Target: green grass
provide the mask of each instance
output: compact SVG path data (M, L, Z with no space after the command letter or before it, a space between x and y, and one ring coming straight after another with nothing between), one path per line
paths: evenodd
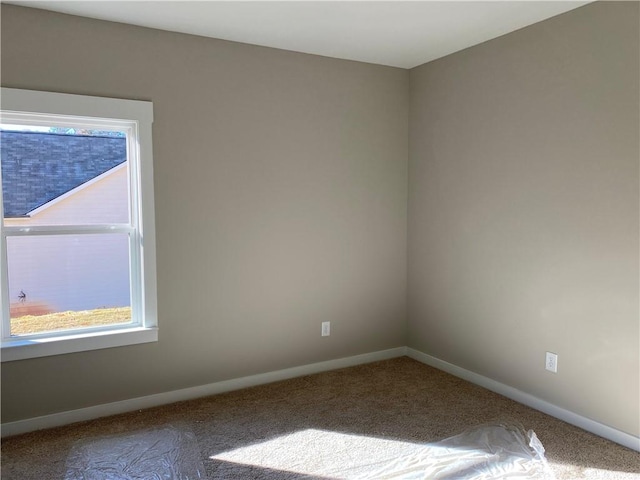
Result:
M122 307L120 308L109 308L81 311L70 311L40 315L27 315L11 319L11 335L22 335L87 327L109 325L127 323L131 321L131 307Z

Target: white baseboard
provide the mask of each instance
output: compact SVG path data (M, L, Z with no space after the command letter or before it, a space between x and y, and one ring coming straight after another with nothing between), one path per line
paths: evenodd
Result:
M399 347L391 349L322 362L218 382L205 385L136 398L2 424L0 428L1 436L5 437L42 429L55 427L73 423L197 398L322 372L404 356L404 355L485 388L602 437L634 450L640 451L640 438L631 435L577 414L509 386L408 347Z
M407 356L421 362L497 393L561 420L636 451L640 451L640 438L634 436L582 416L514 388L442 360L419 351L408 347Z
M405 346L396 348L327 361L224 381L213 383L206 385L162 393L115 402L7 423L1 425L1 436L5 437L42 429L55 427L69 424L161 405L222 393L326 371L369 363L376 361L405 356L407 351Z

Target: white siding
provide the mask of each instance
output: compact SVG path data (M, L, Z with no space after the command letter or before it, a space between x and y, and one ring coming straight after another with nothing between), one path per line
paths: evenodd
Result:
M125 236L101 235L65 236L54 237L13 237L7 243L9 270L9 292L12 305L19 301L18 295L23 291L27 301L46 305L53 311L81 310L97 308L126 306L130 305L128 243ZM5 225L22 225L26 226L94 223L128 223L128 180L126 168L117 168L95 182L58 201L54 201L46 208L41 208L30 219L5 219Z

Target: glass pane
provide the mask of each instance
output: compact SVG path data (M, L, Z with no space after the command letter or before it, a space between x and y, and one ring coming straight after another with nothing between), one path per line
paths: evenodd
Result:
M131 322L130 278L129 273L129 243L127 234L89 234L85 235L56 235L21 237L7 237L8 272L11 326L11 335L22 335L50 331L54 331Z
M65 127L24 127L17 125L0 125L0 143L4 216L5 225L12 226L106 224L129 224L129 194L126 132L70 129Z

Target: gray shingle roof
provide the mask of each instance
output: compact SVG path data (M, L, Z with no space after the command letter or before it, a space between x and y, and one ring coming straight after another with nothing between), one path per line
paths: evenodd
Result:
M126 161L126 138L29 132L0 131L0 144L4 217L23 217L29 212L49 202Z

